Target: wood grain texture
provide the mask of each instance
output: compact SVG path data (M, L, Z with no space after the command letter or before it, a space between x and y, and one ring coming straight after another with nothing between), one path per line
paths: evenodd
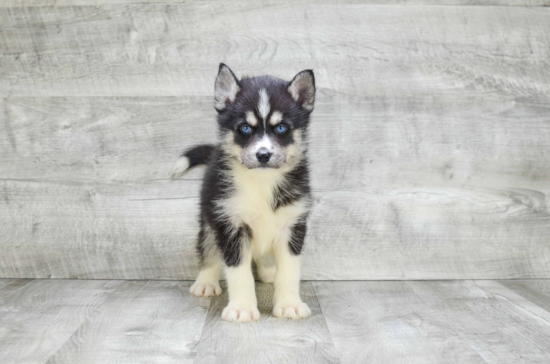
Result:
M28 283L32 281L32 279L0 279L0 306L5 305L11 298L11 296L16 294L24 286Z
M198 197L179 197L179 189L185 188L185 184L129 185L66 185L44 182L24 182L24 186L17 183L18 197L10 196L10 206L16 206L24 200L28 201L23 214L1 211L4 224L14 224L20 227L4 230L2 243L5 250L0 257L1 275L6 277L33 276L56 278L106 278L123 277L127 279L166 278L182 278L193 279L198 271L195 243L198 226L197 217ZM199 190L195 183L195 194ZM35 187L42 192L36 193Z
M550 0L347 0L337 2L340 4L375 4L416 5L458 5L481 6L546 6L550 5ZM189 3L191 0L4 0L0 3L0 7L22 7L45 6L93 6L115 4L182 4ZM301 4L303 5L307 4L318 5L326 4L331 2L327 0L294 0L293 5ZM261 2L267 6L279 3L277 0L266 0ZM241 4L248 4L250 0L243 0ZM195 3L200 1L194 0ZM209 1L203 0L205 3ZM236 4L236 1L231 2Z
M312 282L329 330L340 356L342 363L421 363L485 363L478 353L470 347L446 321L439 312L432 309L403 282Z
M0 96L159 96L212 95L213 75L222 60L239 73L259 74L270 73L287 79L302 69L315 68L318 88L351 95L373 96L500 93L518 96L550 96L550 47L546 34L550 33L550 9L543 8L468 6L410 6L351 4L294 4L290 2L270 3L248 1L232 5L222 2L187 2L179 4L126 4L91 6L0 8L0 57L3 71L0 75Z
M458 333L488 363L546 363L550 354L550 313L544 310L496 282L455 281L453 282L406 282L432 309L438 312L443 316L450 327Z
M512 281L499 281L499 283L514 292L520 295L531 302L550 312L550 280L514 280Z
M167 279L193 279L198 270L193 246L198 227L196 217L201 170L193 171L184 181L170 182L166 178L180 151L195 143L214 141L215 131L212 89L218 61L227 61L239 75L269 72L287 79L303 68L315 68L318 91L310 136L310 154L315 202L304 254L303 273L304 279L371 279L550 278L548 239L550 228L547 200L550 189L550 125L548 116L550 91L550 9L473 6L399 6L395 5L239 2L235 6L201 1L176 4L117 4L113 5L7 8L0 10L0 91L0 171L0 277Z
M196 349L210 303L210 299L201 299L193 296L188 292L191 282L133 281L126 281L109 298L94 315L87 320L48 361L49 364L71 363L132 363L192 363L196 354Z
M550 312L543 306L539 306L537 302L543 303L547 305L550 297L544 297L547 299L540 299L541 295L539 290L539 299L535 302L516 291L508 288L507 286L496 281L488 280L479 280L474 282L475 284L493 296L497 300L504 300L516 306L521 310L525 310L529 312L528 316L535 316L544 320L550 323ZM537 281L529 281L531 283ZM502 282L509 282L507 281L499 281Z
M0 280L0 350L2 364L41 363L222 363L407 363L548 363L550 359L550 299L547 280L499 281L346 281L302 282L301 293L314 315L308 320L284 320L271 317L273 286L257 283L257 293L262 318L258 323L244 324L225 323L219 316L227 300L227 295L211 299L191 297L188 292L191 282L157 281L17 280Z
M241 324L230 323L221 320L221 313L228 301L227 291L225 287L222 296L213 298L197 351L196 364L210 363L238 363L242 364L251 363L339 363L337 354L313 289L309 282L302 282L300 292L303 301L308 304L312 312L312 316L304 320L277 319L271 315L272 308L273 285L260 283L256 283L256 292L258 300L258 308L261 314L260 322Z
M321 91L311 128L310 158L313 172L314 205L304 254L303 273L304 279L421 279L550 277L548 242L550 231L547 198L550 188L550 127L546 99L451 95L402 99L359 97ZM197 216L201 169L193 170L184 180L171 182L167 178L177 155L192 144L216 140L211 97L33 98L3 98L4 113L0 111L0 244L5 251L0 257L0 277L18 277L163 279L193 279L198 269L193 245L198 229Z
M1 361L6 364L45 363L67 340L78 328L113 292L122 283L118 281L78 281L56 280L34 280L23 285L12 295L6 295L4 291L6 282L0 290L0 345ZM21 281L10 282L6 284L10 286L18 285Z

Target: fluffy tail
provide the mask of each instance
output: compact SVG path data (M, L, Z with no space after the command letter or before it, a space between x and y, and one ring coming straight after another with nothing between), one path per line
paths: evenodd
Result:
M195 166L203 164L207 164L213 154L215 150L215 146L213 145L206 144L193 147L184 152L181 157L177 160L175 165L171 174L171 179L176 179L182 176L186 171Z

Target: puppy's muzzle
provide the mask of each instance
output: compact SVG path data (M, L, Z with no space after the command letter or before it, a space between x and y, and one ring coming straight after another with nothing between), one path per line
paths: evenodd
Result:
M257 159L260 163L264 164L268 163L272 154L272 153L269 152L267 148L260 148L256 154Z

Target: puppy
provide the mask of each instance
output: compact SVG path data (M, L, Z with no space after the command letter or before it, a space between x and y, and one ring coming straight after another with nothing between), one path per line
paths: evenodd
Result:
M299 296L300 268L300 257L306 233L306 222L311 203L307 154L307 137L309 118L314 106L315 90L314 74L310 69L298 73L290 82L271 76L253 77L238 79L228 66L221 63L215 83L215 108L218 113L219 140L217 145L200 145L187 150L177 162L172 173L172 179L178 178L190 168L202 164L207 164L201 193L200 212L200 228L197 247L202 266L199 275L189 291L195 296L218 296L222 291L219 284L220 274L224 270L229 292L229 302L222 313L222 319L233 322L257 321L261 315L258 310L251 264L255 261L259 278L265 283L274 283L274 316L294 319L310 317L311 311Z

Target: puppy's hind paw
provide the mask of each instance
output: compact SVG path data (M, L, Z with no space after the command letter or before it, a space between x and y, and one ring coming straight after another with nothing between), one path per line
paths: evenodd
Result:
M289 304L286 304L282 302L277 302L274 307L273 311L273 315L278 318L300 319L310 317L311 315L311 311L307 305L301 301L297 301Z
M220 286L217 282L213 284L207 284L196 282L191 286L190 291L190 293L198 297L204 297L219 296L222 292L222 290Z

